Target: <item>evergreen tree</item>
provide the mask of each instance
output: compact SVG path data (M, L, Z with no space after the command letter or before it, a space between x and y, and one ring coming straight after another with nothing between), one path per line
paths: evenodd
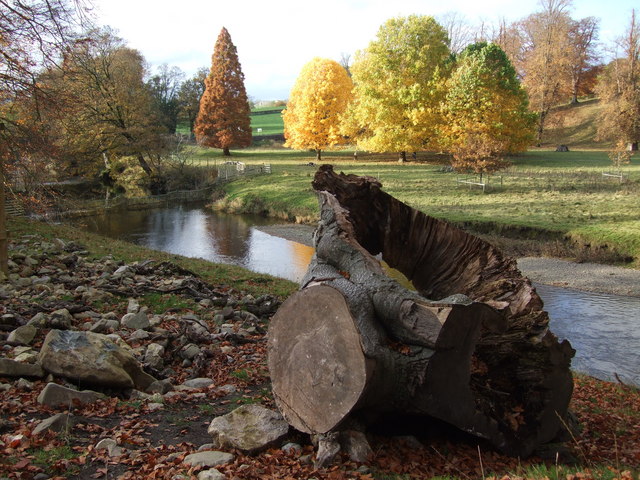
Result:
M229 148L234 147L245 147L251 144L250 108L244 84L244 78L238 58L236 48L232 42L228 31L223 27L215 44L210 73L205 82L205 91L200 101L200 108L195 124L195 133L197 141L202 145L223 149L224 156L230 155Z

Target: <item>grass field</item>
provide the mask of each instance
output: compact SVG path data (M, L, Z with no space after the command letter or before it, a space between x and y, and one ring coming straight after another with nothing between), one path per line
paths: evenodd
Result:
M276 111L273 113L261 114L257 115L253 114L251 116L251 121L252 133L255 140L259 140L259 137L265 136L282 134L284 127L281 112L284 107L263 107L252 110L252 112L268 111L269 112ZM261 128L261 132L257 130Z
M601 175L611 170L607 153L603 151L586 151L558 152L546 150L535 150L512 159L513 165L507 170L489 179L491 187L487 192L457 183L458 175L447 171L437 159L418 156L418 161L400 164L395 159L395 155L359 155L355 162L352 151L326 152L323 162L334 164L337 171L378 177L386 191L409 205L430 215L477 228L482 231L495 231L510 235L547 236L566 237L580 244L630 257L640 264L640 158L635 157L630 165L623 168L624 182ZM250 163L272 163L272 175L239 180L225 186L226 195L219 206L232 211L263 212L285 219L301 222L314 222L319 210L310 184L317 167L307 165L314 160L313 153L280 149L267 150L247 149L233 153L235 159ZM200 160L219 157L219 150L200 151Z

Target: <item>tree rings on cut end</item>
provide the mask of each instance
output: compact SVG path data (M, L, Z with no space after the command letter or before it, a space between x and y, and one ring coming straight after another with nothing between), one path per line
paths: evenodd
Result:
M365 388L367 380L366 361L360 342L360 336L343 295L337 289L324 285L317 285L298 291L285 301L271 321L268 338L268 362L274 396L277 404L284 417L295 428L306 433L326 433L338 425L349 413L358 402Z

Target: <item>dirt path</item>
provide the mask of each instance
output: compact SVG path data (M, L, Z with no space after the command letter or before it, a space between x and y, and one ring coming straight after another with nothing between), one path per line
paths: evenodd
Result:
M608 265L589 263L577 263L556 258L534 257L523 257L518 259L518 265L523 274L534 282L586 291L640 297L640 270L636 270ZM312 235L315 227L308 225L283 224L260 227L263 232L307 245L312 246Z

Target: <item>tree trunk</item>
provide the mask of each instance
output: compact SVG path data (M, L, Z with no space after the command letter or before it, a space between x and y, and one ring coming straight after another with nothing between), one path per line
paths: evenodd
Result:
M0 272L7 276L9 275L8 266L8 234L6 226L6 214L5 191L5 183L4 166L5 156L2 151L0 151ZM4 149L4 145L0 145L0 150L5 150Z
M137 157L139 164L142 168L146 174L150 176L152 174L152 170L148 163L144 158L144 157L140 152L137 156Z
M316 149L316 161L320 162L322 160L321 155L321 149Z
M528 279L522 277L514 262L485 242L405 205L382 191L375 178L338 175L327 164L318 170L313 183L321 203L321 219L315 234L316 252L300 290L283 304L271 322L269 336L269 366L276 403L289 423L301 431L322 434L338 430L351 418L369 424L381 415L415 414L438 418L489 441L498 449L514 455L529 455L537 446L556 437L568 408L573 384L569 366L574 351L566 340L561 344L548 329L548 317L539 298ZM375 255L380 255L391 266L403 273L417 291L408 290L387 275Z
M223 155L226 156L231 156L231 155L229 147L224 147L223 150Z

